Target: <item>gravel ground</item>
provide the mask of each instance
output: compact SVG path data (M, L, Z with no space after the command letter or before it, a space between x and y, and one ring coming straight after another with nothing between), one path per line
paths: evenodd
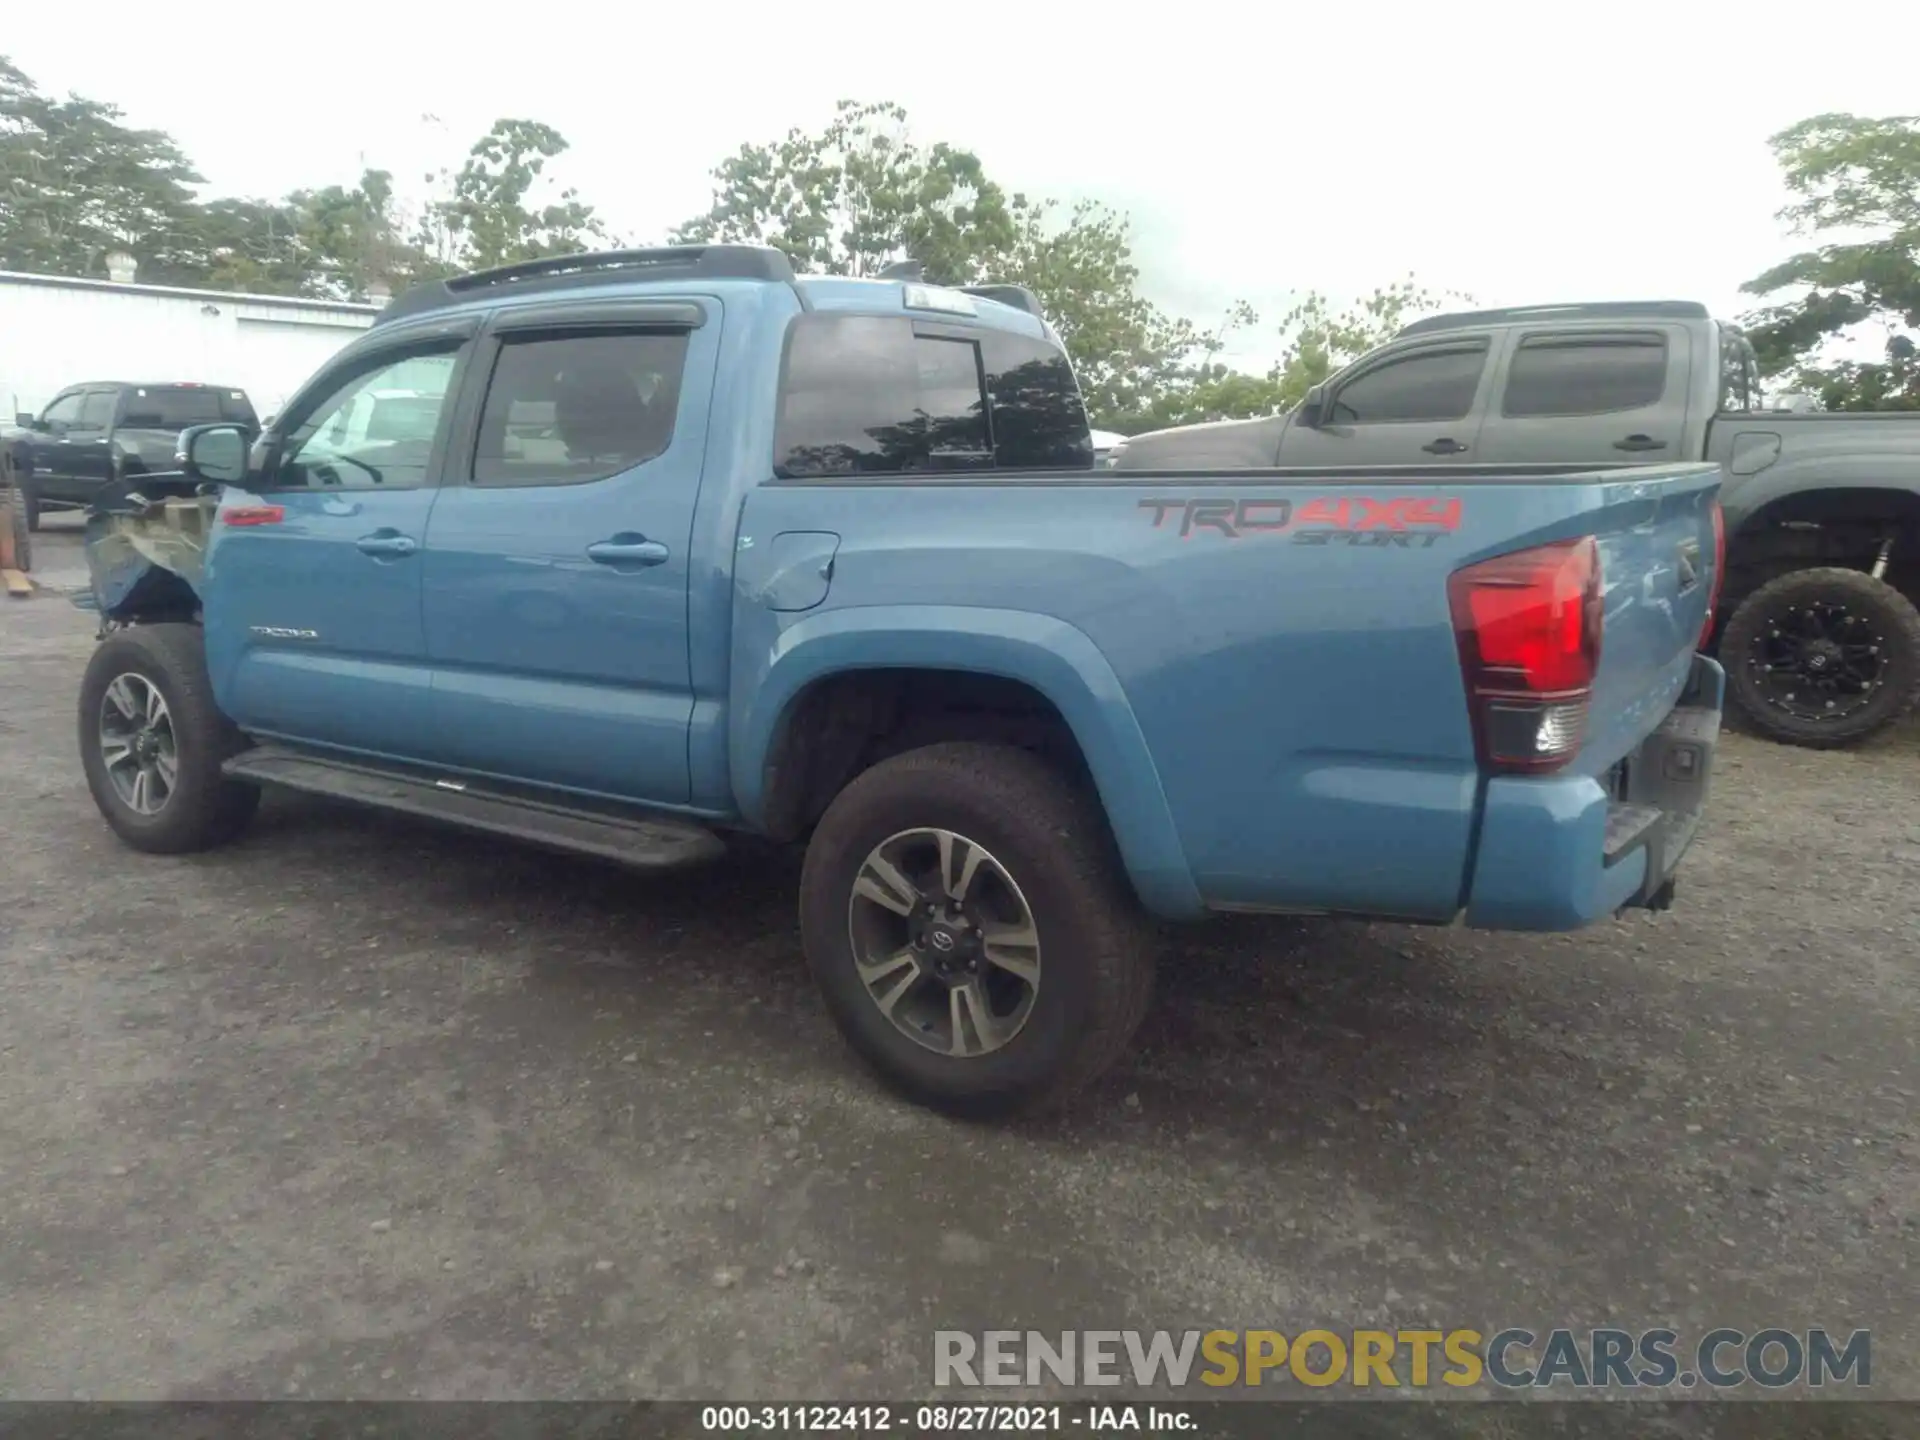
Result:
M1709 826L1686 865L1677 908L1567 937L1496 936L1380 925L1225 921L1168 936L1158 1009L1119 1072L1064 1116L991 1129L943 1121L894 1101L858 1069L829 1026L798 957L792 862L741 858L702 872L655 879L297 799L271 799L245 843L214 855L163 861L121 849L90 806L71 722L90 618L46 595L0 607L0 1295L0 1397L880 1397L927 1393L935 1328L1625 1326L1872 1329L1875 1394L1920 1398L1920 1153L1915 968L1920 951L1920 727L1853 753L1817 754L1728 737ZM73 575L73 540L50 529L39 545L44 578Z

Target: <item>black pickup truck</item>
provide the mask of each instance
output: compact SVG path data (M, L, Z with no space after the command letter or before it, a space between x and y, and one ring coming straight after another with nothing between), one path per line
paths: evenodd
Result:
M206 423L238 423L257 434L258 421L247 395L236 387L186 382L88 382L64 388L37 416L22 413L4 439L4 451L28 529L37 531L42 511L53 508L88 506L108 483L145 472L173 470L176 441L183 428Z
M1727 671L1729 691L1758 730L1782 742L1823 748L1859 741L1886 726L1920 696L1920 412L1813 412L1765 405L1753 349L1742 333L1695 302L1651 301L1492 310L1424 317L1313 390L1287 415L1158 431L1126 441L1110 462L1118 469L1556 464L1590 475L1593 467L1708 460L1722 465L1728 575L1711 643Z

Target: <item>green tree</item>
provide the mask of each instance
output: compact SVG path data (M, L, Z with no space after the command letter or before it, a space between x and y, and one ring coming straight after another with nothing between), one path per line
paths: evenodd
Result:
M1295 402L1309 385L1385 336L1433 298L1407 281L1388 287L1346 312L1333 313L1323 297L1311 296L1282 323L1291 338L1285 359L1267 375L1246 374L1218 360L1230 333L1259 323L1251 308L1237 303L1212 330L1162 310L1142 294L1129 218L1101 204L1086 201L1069 208L1002 189L972 152L943 143L924 148L913 140L900 105L842 100L828 126L814 134L796 128L772 143L744 145L713 171L715 190L710 208L673 232L677 243L733 242L771 245L809 272L862 276L909 258L936 284L1018 283L1035 291L1073 359L1094 425L1130 432L1195 421L1266 414Z
M105 256L123 250L139 261L142 279L177 283L195 278L198 210L193 189L201 179L169 135L125 126L118 108L75 95L59 101L41 93L26 74L0 56L0 268L80 276L103 276Z
M200 272L193 282L210 288L268 294L307 294L311 269L299 243L300 215L293 203L223 197L201 205L194 222Z
M1077 205L1060 221L1056 204L1016 195L1010 208L1015 227L1010 245L978 256L967 279L1023 284L1035 292L1073 360L1093 424L1102 428L1138 427L1171 389L1184 385L1195 358L1216 340L1183 318L1169 315L1140 294L1138 266L1133 258L1130 221L1108 207L1087 201Z
M570 188L562 189L543 204L537 202L547 164L570 148L564 137L554 128L532 120L500 119L474 146L451 182L451 194L428 205L413 249L420 268L484 269L535 258L589 250L607 242L607 234L595 211Z
M297 241L307 267L303 293L330 298L365 299L380 285L395 294L418 280L437 277L448 268L433 263L406 234L407 219L397 199L390 171L367 169L353 188L337 186L295 192L286 197L298 220Z
M1792 388L1817 394L1829 410L1920 409L1920 182L1920 116L1865 117L1823 113L1774 134L1770 141L1794 201L1779 213L1797 232L1819 241L1745 284L1745 292L1762 298L1792 291L1793 296L1758 311L1744 321L1766 375L1785 377ZM1829 359L1832 341L1869 326L1884 336L1880 360Z
M379 284L395 292L416 280L438 272L404 235L405 226L389 172L369 169L354 187L335 186L291 192L281 200L216 199L200 206L196 222L201 282L214 288L348 300L365 300Z
M975 278L980 257L1005 251L1015 240L1015 223L1006 194L986 177L978 156L943 143L923 150L909 137L906 112L899 105L841 100L828 126L813 135L796 128L775 142L743 145L711 172L716 188L710 209L674 231L675 243L753 243L778 247L806 272L869 276L891 263L911 257L937 283L967 283Z
M918 262L928 280L942 284L1017 283L1034 289L1074 359L1096 425L1145 412L1159 389L1171 381L1201 337L1188 322L1166 315L1140 295L1128 221L1102 205L1082 204L1063 214L1056 204L1009 193L987 175L977 154L945 143L924 147L912 140L902 106L841 100L828 126L814 134L796 128L772 143L744 145L714 170L715 191L710 209L673 232L676 243L732 242L770 245L787 253L804 272L867 276L903 259Z

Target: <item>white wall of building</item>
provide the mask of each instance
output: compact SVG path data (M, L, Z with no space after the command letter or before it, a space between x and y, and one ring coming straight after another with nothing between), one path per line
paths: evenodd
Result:
M194 381L245 389L262 419L272 415L320 365L372 323L375 307L16 274L0 271L0 423L10 423L17 412L38 412L62 387L88 381Z

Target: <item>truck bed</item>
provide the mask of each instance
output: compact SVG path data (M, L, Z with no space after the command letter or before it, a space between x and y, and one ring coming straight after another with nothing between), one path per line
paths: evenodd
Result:
M1605 634L1582 751L1556 783L1580 780L1597 796L1609 771L1662 723L1686 687L1709 600L1717 466L1692 464L1588 471L1566 466L1441 466L1354 470L1151 471L779 481L750 492L739 527L738 596L732 629L733 753L749 753L807 670L784 662L816 635L858 635L864 652L894 647L901 665L942 661L1015 675L1030 648L1071 657L1096 705L1124 711L1142 738L1178 834L1179 858L1129 855L1135 875L1183 862L1211 908L1333 908L1445 921L1463 910L1488 778L1480 769L1447 590L1450 573L1494 555L1586 535L1598 537ZM805 532L838 536L820 597L796 593L788 552L818 569L819 556L781 543ZM1690 586L1681 593L1681 548L1696 558ZM1100 719L1065 714L1077 732L1096 733ZM1128 804L1115 780L1109 806Z

